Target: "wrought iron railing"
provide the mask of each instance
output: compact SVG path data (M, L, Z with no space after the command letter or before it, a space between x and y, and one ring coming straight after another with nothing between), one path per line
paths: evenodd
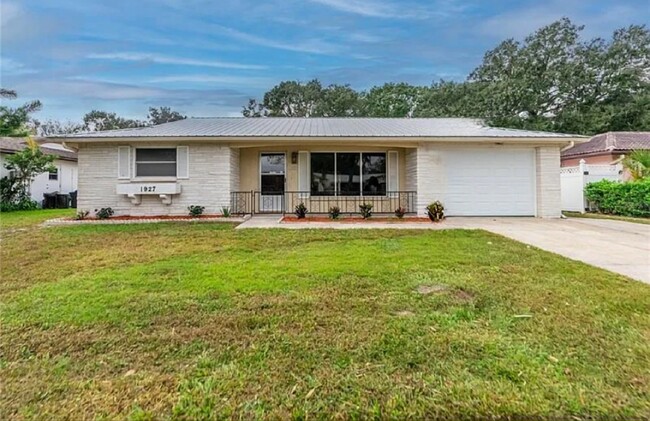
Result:
M404 208L408 214L416 213L416 191L401 191L389 192L382 196L319 196L313 195L306 191L287 191L274 194L263 194L259 191L237 191L231 193L231 211L235 214L280 213L293 213L295 208L298 204L303 203L310 214L327 214L332 207L337 206L342 214L355 214L359 212L359 204L373 204L372 212L378 214L393 214L398 207Z

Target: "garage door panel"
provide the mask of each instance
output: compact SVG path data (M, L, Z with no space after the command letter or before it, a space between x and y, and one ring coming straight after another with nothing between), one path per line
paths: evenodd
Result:
M535 215L534 172L534 149L467 149L447 151L443 154L446 171L446 183L445 206L449 216L531 216Z

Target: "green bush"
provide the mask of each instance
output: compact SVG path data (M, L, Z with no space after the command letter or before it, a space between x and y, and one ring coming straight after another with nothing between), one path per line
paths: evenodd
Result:
M192 217L197 217L201 216L204 212L205 211L205 207L204 206L196 205L190 205L189 207L188 205L189 216Z
M228 207L222 207L221 210L222 216L227 218L231 217L232 213L230 208Z
M39 209L38 203L36 201L26 198L21 199L15 202L8 202L4 201L0 202L0 212L22 211L27 210L34 210Z
M308 210L304 203L301 202L301 203L296 206L295 207L295 213L298 219L301 219L305 218L308 211Z
M444 219L444 208L443 204L439 201L435 201L426 207L427 214L432 222L438 222Z
M78 210L75 216L75 219L78 220L86 220L90 213L88 210Z
M341 211L340 207L336 206L333 206L329 208L329 217L332 219L337 219L340 217Z
M95 211L96 217L99 219L107 219L114 215L114 210L110 207L106 207L108 208L102 208L98 210L96 208Z
M373 205L371 204L364 203L359 205L360 213L363 219L367 219L371 217L372 213Z
M640 217L650 217L650 179L646 178L641 180L621 183L615 181L603 180L588 184L585 188L585 196L589 202L590 208L601 213L625 216Z

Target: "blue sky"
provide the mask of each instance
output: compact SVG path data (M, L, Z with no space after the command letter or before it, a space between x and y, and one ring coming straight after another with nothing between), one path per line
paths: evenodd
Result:
M21 95L17 103L39 98L45 106L36 117L42 119L79 120L84 113L92 109L114 111L126 117L144 118L149 106L167 105L193 116L219 116L240 115L241 106L251 97L259 97L280 80L320 78L323 83L348 83L358 90L387 82L405 81L416 84L428 84L439 78L461 80L480 63L484 52L508 37L520 39L530 32L563 16L585 26L584 37L609 37L614 29L631 24L644 24L650 22L650 0L547 0L543 1L373 0L269 0L264 1L172 0L22 0L1 0L1 85L16 90Z

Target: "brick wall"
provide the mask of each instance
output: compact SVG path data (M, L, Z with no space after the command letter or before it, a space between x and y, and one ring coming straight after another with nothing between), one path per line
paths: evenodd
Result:
M222 145L208 144L189 144L189 179L176 180L182 190L179 195L174 195L170 205L164 205L158 195L142 195L141 203L135 206L126 195L117 195L116 190L117 183L144 182L136 179L128 180L117 180L118 147L125 144L106 144L88 144L80 146L78 156L79 169L78 178L78 208L92 211L104 207L112 207L117 215L178 215L187 214L188 205L199 205L207 207L205 212L211 214L220 213L221 207L230 205L230 188L238 185L239 171L234 166L238 165L239 157L238 151ZM161 145L149 144L137 144L142 147ZM166 180L159 182L174 182Z

